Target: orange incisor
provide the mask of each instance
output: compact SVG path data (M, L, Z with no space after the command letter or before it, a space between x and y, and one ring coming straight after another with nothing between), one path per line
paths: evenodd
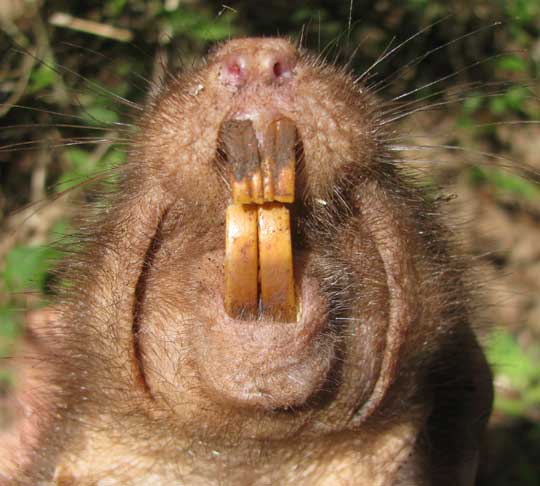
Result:
M225 123L222 129L222 138L226 154L233 167L232 187L233 203L227 208L226 219L225 296L225 310L233 318L254 318L259 310L276 321L296 321L296 304L294 284L291 231L289 210L283 203L294 202L296 126L289 119L281 118L270 123L264 135L264 140L260 148L252 123L247 120L235 120Z

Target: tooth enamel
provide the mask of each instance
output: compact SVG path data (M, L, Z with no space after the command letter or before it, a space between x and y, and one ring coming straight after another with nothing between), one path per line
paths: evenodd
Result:
M269 157L264 157L261 168L262 172L263 181L264 201L269 202L273 202L275 197L274 188L274 184L272 172L272 168L274 165L274 161Z
M236 204L247 204L253 202L250 193L250 188L248 182L244 179L238 180L233 181L232 186L233 202Z
M296 321L296 311L293 270L292 251L289 210L281 204L273 203L258 207L258 225L259 261L261 292L261 301L263 310L268 311L275 319L287 321Z
M260 302L264 313L275 320L296 321L296 309L289 210L281 203L294 203L295 187L295 162L296 128L293 122L285 117L270 123L264 132L261 147L258 142L253 122L249 120L229 120L223 124L221 134L224 150L232 169L232 190L233 204L228 207L226 217L225 310L230 317L256 316L259 302L258 287L260 282ZM260 160L259 149L262 155L262 164Z
M281 202L293 203L295 195L295 160L296 128L293 122L285 117L274 121L268 126L265 136L266 143L264 149L264 156L262 168L263 173L265 201L270 202L275 200Z
M252 199L253 203L257 204L261 204L264 202L263 181L261 171L257 170L258 171L254 172L251 178L251 189Z
M245 314L256 316L258 305L258 264L257 231L257 208L252 206L232 204L227 208L226 217L225 291L225 308L228 315L238 318Z
M251 121L247 120L232 120L224 123L222 130L222 137L224 149L233 168L232 192L234 204L242 204L263 201L262 176L261 177L257 137Z

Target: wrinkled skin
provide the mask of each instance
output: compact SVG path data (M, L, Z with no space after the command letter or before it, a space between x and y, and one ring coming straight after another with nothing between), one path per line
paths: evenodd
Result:
M468 263L459 254L439 218L439 209L404 177L387 140L392 132L377 101L348 74L297 51L283 39L245 39L228 42L214 51L206 63L163 87L145 110L115 191L97 208L87 209L82 219L80 251L66 260L61 279L69 283L61 290L56 309L36 331L41 346L26 361L39 363L23 382L20 419L0 457L0 484L237 485L473 485L482 433L491 408L491 376L471 326L470 300L465 273ZM299 138L296 202L292 206L296 287L303 308L298 323L275 322L267 315L256 321L229 318L223 308L225 210L230 201L230 167L220 151L220 127L225 120L247 118L261 125L278 114L295 122Z

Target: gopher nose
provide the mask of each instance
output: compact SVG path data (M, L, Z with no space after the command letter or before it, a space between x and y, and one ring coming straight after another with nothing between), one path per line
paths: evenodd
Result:
M258 83L269 84L282 82L292 77L298 54L295 48L290 44L281 40L270 39L251 45L249 41L235 48L233 43L232 49L221 58L220 79L225 84L239 87L251 83Z

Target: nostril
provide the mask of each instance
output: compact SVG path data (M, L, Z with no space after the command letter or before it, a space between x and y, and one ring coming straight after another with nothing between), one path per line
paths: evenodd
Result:
M282 76L283 72L283 66L280 62L276 62L273 67L273 72L275 77L278 78Z
M230 74L234 76L238 76L241 75L242 71L241 65L236 62L232 62L228 67L228 70Z
M242 55L231 55L223 60L221 75L222 80L227 84L239 86L245 83L247 76L247 61Z
M270 51L261 56L259 63L260 76L265 80L272 82L281 81L291 76L295 61L295 55L284 52L274 51Z
M241 87L250 83L260 83L267 84L276 83L280 84L288 79L292 77L297 58L297 53L292 49L262 48L256 49L240 49L228 53L221 58L220 63L220 80L225 85L233 87Z

